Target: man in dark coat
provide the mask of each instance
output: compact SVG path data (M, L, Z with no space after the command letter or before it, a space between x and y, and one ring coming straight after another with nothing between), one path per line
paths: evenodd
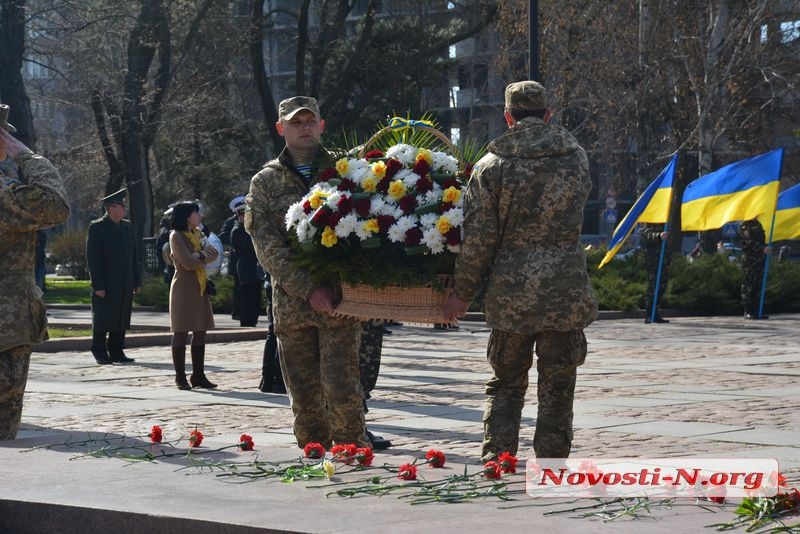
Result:
M124 219L126 190L124 189L103 198L103 204L106 212L104 216L91 222L89 226L86 244L86 253L92 291L92 328L93 332L92 353L98 364L129 363L134 361L123 353L125 332L130 326L133 296L141 288L141 269L136 246L134 230L129 220Z
M756 218L741 223L738 229L738 236L740 240L743 256L741 261L742 275L741 294L742 304L744 308L744 318L749 320L768 319L767 315L763 314L759 315L761 304L761 293L766 259L766 255L771 252L771 248L767 247L765 242L766 238L764 228Z
M231 316L233 320L240 320L240 308L241 292L237 269L238 257L236 249L232 246L231 239L231 234L234 227L238 221L238 210L244 208L245 204L245 196L237 196L229 202L229 207L234 214L225 220L219 234L222 244L230 248L228 263L228 274L233 277L234 282L233 287L232 312Z

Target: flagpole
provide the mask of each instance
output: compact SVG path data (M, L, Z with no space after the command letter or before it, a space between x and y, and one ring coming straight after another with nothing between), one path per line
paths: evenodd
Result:
M668 240L662 239L657 273L652 301L652 308L650 314L650 322L651 324L655 323L655 319L656 315L659 293L660 282L662 273L663 263L667 242ZM663 233L668 231L669 221L666 221L664 225L662 232Z
M762 319L767 281L771 254L765 254L766 255L765 262L758 313L758 320ZM776 217L778 197L780 193L779 190L776 194L775 203L770 228L769 236L766 247L771 249ZM783 160L783 151L781 148L780 163L778 167L778 180L780 177Z

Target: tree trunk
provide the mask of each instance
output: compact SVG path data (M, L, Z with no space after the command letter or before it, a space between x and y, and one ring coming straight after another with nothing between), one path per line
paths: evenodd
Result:
M36 139L33 124L32 114L22 75L22 66L25 47L25 6L26 0L0 0L0 102L9 105L10 109L9 122L16 127L18 131L13 135L30 148L35 151Z
M252 0L251 21L249 37L249 49L251 66L255 82L259 95L261 107L276 155L283 147L283 140L276 130L275 124L278 120L278 115L275 106L273 96L266 72L263 49L264 29L263 0Z

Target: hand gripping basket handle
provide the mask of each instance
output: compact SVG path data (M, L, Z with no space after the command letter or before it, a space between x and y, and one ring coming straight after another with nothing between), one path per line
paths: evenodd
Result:
M400 132L409 129L415 129L429 133L444 143L452 154L457 159L460 168L464 168L465 164L462 156L459 150L455 147L450 139L444 134L433 127L432 123L427 121L409 120L395 117L390 120L388 125L377 132L364 144L358 154L358 158L363 158L373 145L381 138L388 133Z

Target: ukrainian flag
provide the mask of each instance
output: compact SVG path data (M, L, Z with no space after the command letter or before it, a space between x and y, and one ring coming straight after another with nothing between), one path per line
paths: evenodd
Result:
M779 194L777 203L772 240L777 241L793 239L800 237L800 185L796 185Z
M681 208L682 231L696 230L700 231L716 229L729 222L748 220L763 215L770 215L774 212L779 189L779 183L783 154L783 147L773 151L728 165L695 180L688 185L684 193Z
M668 164L650 185L643 192L616 228L609 243L608 252L598 266L598 270L609 262L619 250L638 223L664 223L668 221L671 204L673 183L677 158L676 153Z

